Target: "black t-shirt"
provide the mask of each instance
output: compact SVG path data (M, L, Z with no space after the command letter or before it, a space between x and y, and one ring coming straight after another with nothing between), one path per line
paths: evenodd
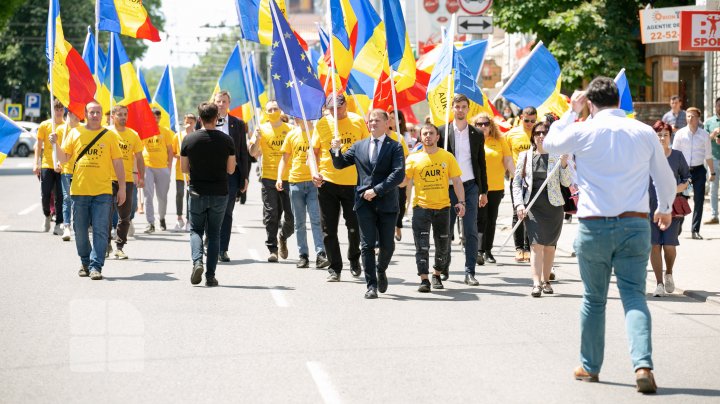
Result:
M228 195L227 158L235 155L235 148L232 139L221 131L201 129L186 136L182 143L181 156L188 157L190 168L190 188L201 195Z

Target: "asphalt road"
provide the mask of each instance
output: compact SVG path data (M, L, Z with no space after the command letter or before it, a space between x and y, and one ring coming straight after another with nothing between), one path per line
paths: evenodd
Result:
M582 289L576 262L565 247L559 250L555 295L532 299L529 267L513 263L510 250L496 256L498 264L478 267L479 288L462 284L461 253L453 245L453 266L445 291L418 294L411 230L406 228L389 270L389 292L374 301L363 300L364 282L344 270L341 283L325 283L326 271L296 268L295 238L290 238L290 259L268 264L258 182L252 182L248 204L236 207L235 227L229 254L233 262L218 267L219 288L193 287L189 281L191 269L188 233L165 232L141 235L146 220L140 214L135 221L139 235L125 247L130 261L107 260L102 282L77 277L79 262L73 242L62 242L58 236L41 232L40 185L30 171L30 159L9 158L0 169L0 261L5 283L0 299L0 402L246 402L351 403L374 402L403 403L470 402L644 402L648 399L636 393L617 287L613 286L608 304L605 361L599 385L572 380L572 369L579 364L579 311ZM653 402L718 402L720 393L717 365L720 361L720 305L680 295L648 299L652 314L655 374L660 389ZM510 208L507 197L501 208L500 223L509 223ZM702 259L717 261L714 248L704 248ZM563 240L571 239L576 225L565 226ZM174 205L171 201L168 227L175 225ZM496 236L496 245L505 240L506 227Z

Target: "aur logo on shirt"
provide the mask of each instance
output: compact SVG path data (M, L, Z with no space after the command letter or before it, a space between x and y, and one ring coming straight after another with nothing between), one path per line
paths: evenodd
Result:
M420 178L424 181L428 183L432 183L440 181L443 179L446 168L446 163L437 164L439 163L435 163L424 167L420 170Z

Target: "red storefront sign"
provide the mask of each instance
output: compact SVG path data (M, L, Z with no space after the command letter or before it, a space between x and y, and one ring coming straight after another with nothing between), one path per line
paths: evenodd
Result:
M680 26L679 51L716 51L720 50L720 30L717 29L720 24L720 11L682 11L680 14Z

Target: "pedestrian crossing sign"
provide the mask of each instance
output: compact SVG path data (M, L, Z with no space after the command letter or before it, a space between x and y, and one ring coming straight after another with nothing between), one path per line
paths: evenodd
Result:
M15 121L19 121L22 120L22 111L23 105L21 104L6 104L5 107L5 115L9 118Z

